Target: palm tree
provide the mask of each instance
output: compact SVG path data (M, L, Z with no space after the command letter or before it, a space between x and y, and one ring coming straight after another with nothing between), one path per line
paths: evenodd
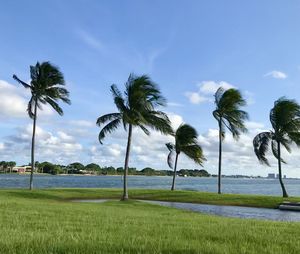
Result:
M218 176L218 194L221 194L221 180L222 150L222 143L225 137L225 129L227 128L232 134L234 139L238 140L241 133L248 131L243 122L248 119L248 113L240 109L240 107L245 106L247 102L243 98L239 90L233 88L226 90L221 87L215 92L215 100L216 108L213 112L214 118L218 121L219 133L219 153Z
M16 162L15 161L12 161L8 162L8 164L10 169L10 173L12 173L13 166L14 168L16 166Z
M271 149L273 154L278 161L279 179L283 194L283 197L288 197L288 195L282 180L281 162L286 163L281 157L281 144L289 152L291 152L290 144L294 143L300 148L300 105L296 101L287 99L283 97L274 102L274 106L270 112L270 120L273 130L266 132L261 132L254 138L253 143L255 153L259 161L263 164L270 165L265 155L268 150L270 142L271 144Z
M172 169L173 167L173 157L175 153L175 161L173 178L171 190L175 190L175 180L177 167L178 157L181 152L191 159L196 163L200 165L202 165L202 163L205 159L203 155L202 149L200 145L198 144L197 139L198 135L196 130L191 126L187 124L183 124L178 127L178 128L175 133L175 144L171 143L167 143L166 145L169 150L169 153L167 161L170 168Z
M124 97L116 85L111 85L111 92L113 96L114 102L119 112L104 115L98 118L96 124L101 127L103 124L107 123L101 130L99 134L100 145L107 134L112 132L118 128L122 124L125 130L128 131L128 135L124 169L123 188L123 195L121 200L128 200L127 182L128 168L130 149L132 138L132 131L133 127L138 127L147 135L151 134L147 127L149 127L164 134L168 134L172 133L172 129L170 126L170 122L166 114L155 109L158 106L164 106L166 102L165 98L161 94L155 83L153 83L149 77L145 75L141 76L136 76L131 73L125 85L126 89L125 90Z
M31 190L33 186L34 158L35 136L36 128L37 114L37 110L42 108L41 104L47 104L51 106L59 115L63 115L63 111L59 105L58 105L57 101L60 100L70 105L69 94L68 90L64 88L65 82L63 75L57 67L48 62L38 63L34 66L30 66L30 72L31 80L30 85L20 79L15 75L13 75L13 78L27 89L30 89L31 93L31 97L28 103L27 111L31 119L33 119L33 128L31 150L31 165L30 184L29 189Z

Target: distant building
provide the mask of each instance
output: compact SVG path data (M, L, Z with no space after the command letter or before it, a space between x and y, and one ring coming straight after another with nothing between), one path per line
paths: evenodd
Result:
M276 178L279 179L279 174L276 174ZM284 175L283 178L286 179L286 175Z
M29 166L17 166L12 168L12 172L21 173L29 172L31 171L31 167Z
M269 173L267 177L267 178L274 179L275 179L275 174L273 173Z

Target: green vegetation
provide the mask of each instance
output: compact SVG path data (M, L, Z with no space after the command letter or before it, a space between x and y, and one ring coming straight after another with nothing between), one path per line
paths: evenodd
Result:
M243 98L239 90L233 88L226 90L221 87L215 92L215 100L216 108L213 113L214 118L218 121L219 133L219 153L218 176L218 193L221 194L221 181L222 173L221 175L222 157L222 142L225 137L225 133L226 127L232 134L234 139L238 139L241 132L246 132L247 130L243 122L248 119L248 113L240 109L241 107L246 105L246 101Z
M16 165L16 162L14 161L0 161L0 172L6 173L8 172L12 172L12 168Z
M0 196L1 232L0 243L0 253L10 254L15 253L26 254L33 253L37 254L42 253L101 253L105 254L110 253L195 253L233 254L246 253L287 253L296 254L300 252L300 239L299 235L300 223L273 222L227 218L196 213L132 201L125 202L111 201L102 204L88 203L75 203L69 202L65 199L84 198L103 198L114 197L119 198L122 194L122 190L110 189L53 189L49 190L0 190ZM274 205L278 201L283 199L279 197L266 197L199 193L186 191L136 190L129 190L130 197L142 198L180 200L188 201L193 200L198 201L202 198L219 200L219 202L236 202L240 201L247 202L253 200L262 204L267 200Z
M30 66L30 76L31 80L29 84L21 80L15 75L13 75L13 78L31 92L31 97L28 103L27 111L29 116L33 121L33 126L31 148L31 170L29 190L33 189L33 175L35 163L34 157L35 153L35 139L36 125L38 109L42 109L42 105L48 105L56 111L59 115L63 115L63 109L58 105L57 101L61 100L62 101L69 104L71 103L69 99L69 94L68 89L64 88L65 84L64 76L57 67L53 65L48 62L43 62L41 65L38 61L35 66Z
M112 113L101 116L97 120L97 125L102 127L99 136L99 141L101 144L106 135L114 131L122 124L125 130L128 131L127 145L124 166L123 189L123 200L127 200L128 196L127 183L128 167L130 152L133 127L140 128L146 135L150 135L150 131L146 128L150 128L165 134L172 134L172 130L168 116L163 112L155 109L160 106L165 106L167 100L162 96L158 86L146 75L136 77L131 73L125 86L125 90L124 95L120 92L116 85L111 85L111 90L115 104L118 110L118 113Z
M197 140L198 134L196 130L191 126L187 124L181 124L177 129L174 134L175 140L175 144L171 143L167 143L166 145L169 151L167 159L168 164L170 168L173 168L173 158L175 154L175 160L173 178L171 190L175 190L175 181L178 159L179 154L182 153L191 159L196 163L202 166L202 162L207 159L205 159L202 149Z
M103 175L123 175L124 171L123 167L116 168L112 166L99 167L101 166L94 163L90 163L85 166L77 161L66 166L66 165L53 164L49 162L41 162L35 161L35 173L52 174L54 175L59 174L80 174ZM161 176L173 176L173 171L169 170L158 170L153 168L147 167L140 170L136 168L128 167L128 175ZM177 172L179 176L204 177L208 177L211 176L206 170L202 169L181 169ZM12 170L16 164L15 162L0 161L0 173L17 172L17 169ZM30 164L21 166L31 169Z
M260 162L269 166L270 165L265 155L269 147L270 142L273 155L278 160L279 181L282 189L283 197L288 197L288 195L283 182L282 177L281 162L285 163L281 156L281 144L289 152L291 152L291 144L294 143L300 148L300 105L296 101L283 98L279 98L275 103L273 107L270 112L270 121L274 131L263 132L258 134L253 140L254 150L257 157Z

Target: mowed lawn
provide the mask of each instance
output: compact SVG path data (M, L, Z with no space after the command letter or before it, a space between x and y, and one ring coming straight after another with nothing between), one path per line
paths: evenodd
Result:
M227 218L184 211L135 201L121 202L117 200L100 204L94 203L78 203L70 202L70 199L83 198L116 198L120 197L121 190L111 189L54 189L50 190L36 190L31 192L26 190L0 190L0 253L6 253L131 253L275 253L300 253L300 223L275 222ZM225 204L225 200L231 204L235 199L236 204L248 203L251 196L237 195L220 195L182 191L175 192L155 190L133 190L129 193L132 197L162 200L204 202L205 195L212 204L215 197L215 203L219 202ZM271 200L267 206L275 206L282 198L272 197L252 196L254 201L250 204L261 204L264 199Z

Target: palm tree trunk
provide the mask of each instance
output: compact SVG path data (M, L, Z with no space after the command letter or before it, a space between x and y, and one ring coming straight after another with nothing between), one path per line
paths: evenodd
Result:
M35 139L36 126L37 112L37 98L35 101L34 111L33 124L32 142L31 147L31 167L30 180L30 184L29 189L32 190L33 188L33 174L35 165L34 158Z
M172 185L171 190L173 191L175 188L175 179L176 175L177 165L178 157L179 153L176 153L175 163L174 167L174 171Z
M288 195L283 182L282 179L281 163L281 150L280 143L281 142L277 141L278 147L278 163L279 177L279 181L282 189L283 195L283 197L288 197Z
M218 173L218 194L221 194L221 173L222 157L222 135L221 122L221 118L219 121L219 156Z
M124 170L123 187L123 195L121 200L124 201L128 200L127 180L128 172L128 167L130 151L131 142L132 134L132 126L130 123L128 133L128 138L126 151L125 162Z

